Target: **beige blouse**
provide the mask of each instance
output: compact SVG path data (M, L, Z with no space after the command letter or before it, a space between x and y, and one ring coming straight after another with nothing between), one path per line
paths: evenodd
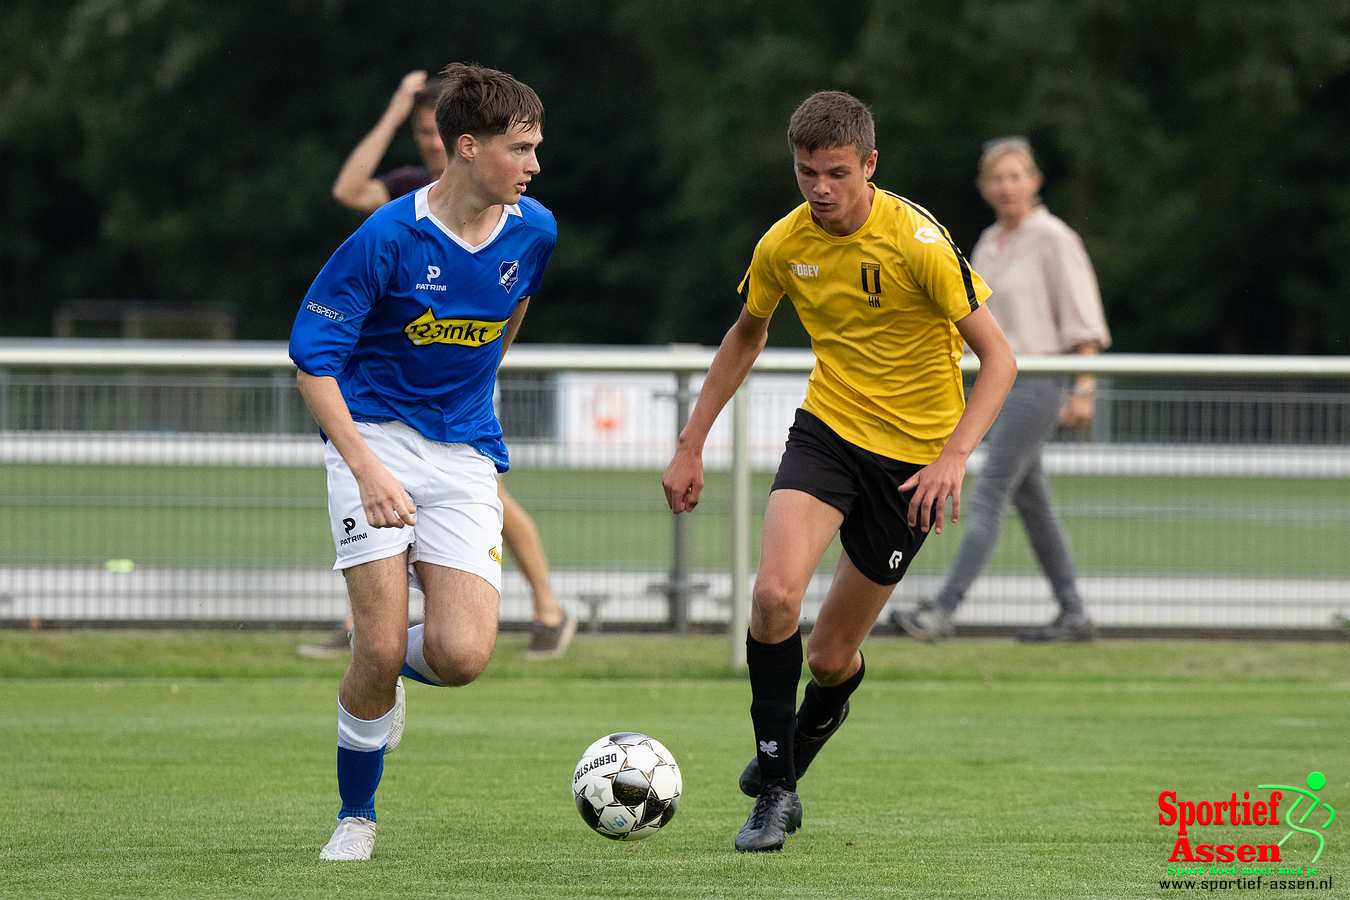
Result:
M970 262L994 290L987 307L1002 327L1015 354L1059 354L1071 352L1077 345L1095 341L1103 350L1110 345L1110 334L1105 320L1097 280L1081 239L1069 226L1042 206L1037 206L1011 233L997 222L984 230L973 250Z

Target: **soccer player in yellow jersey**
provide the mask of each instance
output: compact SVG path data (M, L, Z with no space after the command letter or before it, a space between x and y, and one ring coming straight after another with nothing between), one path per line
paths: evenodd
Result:
M764 347L770 318L781 299L790 299L811 339L816 362L768 499L747 641L756 755L741 774L740 789L757 800L734 844L739 851L777 851L802 820L796 785L814 756L849 714L849 697L862 681L865 666L859 648L931 529L941 534L948 504L956 521L967 459L991 424L1015 378L1015 359L999 326L983 304L991 293L935 218L920 206L870 183L878 159L872 115L864 104L845 92L819 92L806 99L790 117L789 138L798 186L806 202L771 227L758 244L739 290L745 306L721 343L662 482L668 502L676 515L696 508L703 485L702 451L709 429ZM837 532L844 551L810 637L808 664L812 675L799 710L795 699L802 666L800 607L808 582ZM982 363L968 405L964 400L959 361L964 340Z

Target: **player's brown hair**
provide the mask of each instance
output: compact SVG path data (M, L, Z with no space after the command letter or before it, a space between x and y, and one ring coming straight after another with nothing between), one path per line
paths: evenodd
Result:
M823 91L812 94L801 103L791 116L788 133L790 145L793 149L800 148L813 152L822 147L855 146L861 158L866 158L876 146L874 121L870 111L865 104L850 94L838 91Z
M452 148L460 135L469 134L479 138L485 138L504 133L517 126L531 127L543 124L544 112L542 103L534 90L506 73L473 63L456 62L445 66L440 73L442 87L435 108L437 127L446 148Z

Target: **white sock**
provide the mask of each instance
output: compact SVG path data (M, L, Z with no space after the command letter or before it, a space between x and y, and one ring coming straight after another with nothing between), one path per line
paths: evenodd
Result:
M407 650L405 665L423 681L428 684L436 686L446 686L426 660L423 647L424 641L424 624L418 624L408 629Z
M363 752L369 752L381 749L385 745L393 719L393 707L378 719L368 720L360 719L348 712L339 701L338 706L338 746L345 749Z

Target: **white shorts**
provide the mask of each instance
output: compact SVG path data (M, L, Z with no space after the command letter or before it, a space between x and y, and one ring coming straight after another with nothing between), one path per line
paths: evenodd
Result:
M411 547L409 562L421 561L464 571L483 577L500 593L502 512L494 463L469 445L434 442L410 427L398 422L374 423L357 422L357 428L372 451L408 491L416 509L417 525L398 528L371 528L362 507L358 485L346 462L330 441L325 450L330 520L336 551L335 571L394 556Z

